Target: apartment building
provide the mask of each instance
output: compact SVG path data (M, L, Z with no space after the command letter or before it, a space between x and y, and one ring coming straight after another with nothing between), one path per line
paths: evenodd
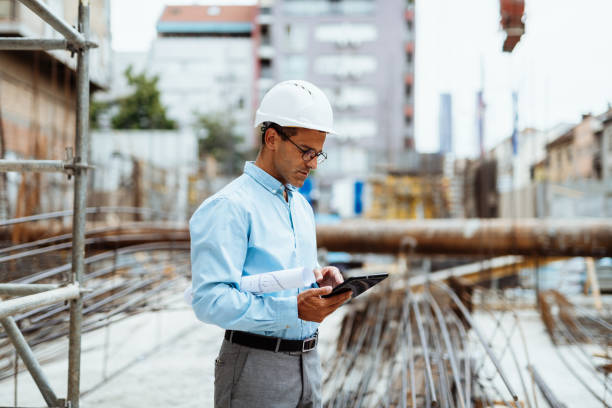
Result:
M178 121L180 128L190 128L194 121L194 113L210 113L230 116L236 123L235 129L245 139L247 147L252 147L255 143L252 126L253 108L256 102L255 87L256 64L255 49L257 34L255 20L257 13L257 6L210 6L191 5L187 6L166 6L157 24L157 38L153 41L147 56L146 68L149 74L159 75L159 87L163 104L168 107L168 116Z
M328 182L349 176L366 177L378 168L401 165L404 152L414 150L413 116L414 112L414 5L412 1L400 0L261 0L258 19L260 42L258 48L259 79L257 83L260 97L276 82L289 79L306 79L320 86L330 99L333 107L338 135L328 137L326 144L330 159L317 172Z

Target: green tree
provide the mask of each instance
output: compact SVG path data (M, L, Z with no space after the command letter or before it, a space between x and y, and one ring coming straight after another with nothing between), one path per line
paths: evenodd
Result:
M132 70L132 66L129 66L124 73L129 85L134 89L133 93L117 101L118 111L111 119L111 124L114 129L177 129L177 123L166 116L166 108L161 104L160 95L157 85L159 80L159 76L147 77L145 73L135 74Z
M252 158L254 152L239 150L239 145L243 142L243 138L235 132L235 122L233 118L226 114L218 113L220 114L195 114L194 130L198 138L198 153L201 160L208 156L212 156L218 163L222 172L229 175L239 174L242 170L245 160Z
M101 127L100 120L101 116L103 115L111 108L112 104L111 102L101 102L90 99L90 129L98 129Z

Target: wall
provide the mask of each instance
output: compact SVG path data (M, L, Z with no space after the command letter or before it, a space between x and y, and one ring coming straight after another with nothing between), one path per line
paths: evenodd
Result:
M186 131L101 131L92 133L92 161L96 168L93 173L92 200L96 205L123 206L141 206L169 213L173 219L184 220L189 216L188 191L191 176L198 172L197 141L192 132Z
M254 78L253 43L251 38L203 37L165 37L155 39L149 53L147 66L149 74L156 74L160 76L159 87L163 104L168 107L168 116L179 121L181 128L190 129L193 123L194 112L231 114L236 123L236 131L244 138L246 147L253 147L252 109L253 87Z

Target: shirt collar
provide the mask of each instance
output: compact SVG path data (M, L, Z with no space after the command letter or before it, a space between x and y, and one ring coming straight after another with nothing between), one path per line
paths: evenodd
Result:
M255 164L252 160L245 163L244 169L244 173L248 175L263 186L268 190L274 194L282 193L283 189L283 184L264 170L257 166ZM295 191L298 189L290 184L285 185L285 187L288 191Z

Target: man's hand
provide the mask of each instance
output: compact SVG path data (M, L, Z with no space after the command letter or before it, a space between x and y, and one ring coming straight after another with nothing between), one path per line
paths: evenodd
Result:
M298 317L303 320L321 323L327 316L333 312L344 303L353 295L351 291L343 293L327 298L321 298L320 296L331 293L333 287L329 286L323 286L325 287L306 290L298 294L297 299L298 313Z
M332 288L338 285L344 281L342 275L337 267L327 266L321 269L315 269L313 272L315 276L316 281L320 287L324 287L328 286Z

